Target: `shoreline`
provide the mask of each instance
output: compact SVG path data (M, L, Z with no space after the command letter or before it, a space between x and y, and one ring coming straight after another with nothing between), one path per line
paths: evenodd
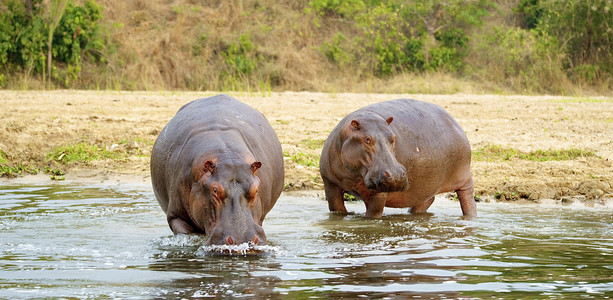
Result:
M77 186L92 186L100 188L109 188L124 191L136 191L149 193L153 194L150 177L149 173L115 173L104 170L100 170L80 169L72 172L64 181L52 180L49 175L40 173L35 175L30 174L13 178L0 177L0 187L21 186L19 185L34 186L68 185ZM491 203L505 203L521 205L538 205L568 207L586 207L598 209L613 209L613 197L604 197L594 201L586 202L584 196L578 196L574 197L570 196L559 199L548 199L507 201L497 199L493 196L483 196L477 201L477 205ZM324 189L302 189L298 190L284 190L281 196L299 197L308 198L317 198L325 202ZM457 200L452 200L454 193L442 193L437 195L437 200L453 201L457 203Z
M230 95L260 111L267 119L277 134L283 148L285 176L284 192L321 191L323 186L319 172L319 154L330 131L346 114L369 104L400 98L409 98L435 103L449 112L463 128L471 145L473 155L471 170L475 186L475 194L485 202L583 202L589 205L607 204L613 196L613 97L587 97L459 94L451 95L325 93L297 92L272 92L266 95L228 92ZM0 91L0 107L6 108L0 112L0 167L31 166L39 171L39 175L27 175L25 170L15 178L1 178L0 183L103 184L118 186L129 183L149 186L149 160L151 148L160 131L181 106L193 100L218 94L214 92L149 92L61 90L53 91ZM46 169L64 173L65 181L52 181L49 175L42 173ZM71 161L70 154L78 154Z

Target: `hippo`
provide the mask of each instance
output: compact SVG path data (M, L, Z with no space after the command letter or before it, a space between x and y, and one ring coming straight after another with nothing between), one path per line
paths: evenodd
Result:
M471 152L468 140L464 132L457 122L440 106L430 103L408 99L400 99L369 105L351 113L342 119L329 135L324 145L320 159L320 173L324 183L325 195L330 211L342 214L348 213L343 200L344 192L364 200L367 217L378 218L382 216L384 207L407 208L414 214L425 213L439 193L455 191L458 196L463 216L476 216L476 206L473 194L473 182L470 170Z
M168 223L174 234L206 233L206 245L236 245L246 243L253 245L262 245L266 243L266 238L262 225L265 216L274 206L282 191L284 178L284 163L281 145L275 132L265 117L253 108L227 95L221 95L195 100L183 106L162 130L153 146L150 165L153 189L160 206L167 216Z

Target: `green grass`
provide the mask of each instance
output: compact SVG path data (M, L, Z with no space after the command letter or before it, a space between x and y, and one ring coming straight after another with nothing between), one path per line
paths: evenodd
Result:
M3 150L0 149L0 164L4 164L7 163L6 154Z
M301 145L303 145L309 149L314 150L318 150L323 148L325 141L325 139L305 139L300 142Z
M94 145L90 145L84 142L80 142L73 145L60 146L54 149L47 157L52 160L62 164L81 163L87 163L94 160L109 159L120 159L125 158L125 154L118 152L112 152Z
M289 157L292 161L300 165L306 166L309 167L319 167L319 155L304 153L300 152L293 155L287 154L289 153L284 153L284 157Z
M62 171L58 169L51 169L50 167L46 167L45 169L45 173L50 175L50 177L52 180L59 181L65 180L65 173Z
M0 177L15 177L20 175L24 172L26 172L30 174L37 174L39 171L39 169L33 166L28 166L18 165L12 166L3 164L1 165L0 166Z
M528 152L523 152L516 149L503 147L499 145L489 145L472 152L472 159L476 161L499 161L504 160L519 159L533 161L556 161L571 160L583 157L596 157L595 153L592 151L573 148L557 150L536 150Z

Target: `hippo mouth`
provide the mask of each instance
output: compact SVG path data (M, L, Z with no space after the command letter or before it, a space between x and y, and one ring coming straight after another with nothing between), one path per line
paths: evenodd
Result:
M395 192L406 191L408 188L408 182L405 177L405 180L401 180L394 182L387 181L383 181L375 182L376 181L365 182L366 187L370 192L375 193L384 193Z

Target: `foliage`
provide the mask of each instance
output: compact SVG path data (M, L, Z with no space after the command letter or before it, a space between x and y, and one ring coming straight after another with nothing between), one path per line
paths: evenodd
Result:
M221 5L205 5L192 1L178 3L171 1L103 1L107 14L92 0L69 1L56 30L49 29L50 0L0 0L0 88L39 88L39 80L44 76L51 75L53 87L89 89L135 89L246 90L286 90L384 92L433 92L432 84L423 84L423 78L439 77L461 81L461 91L572 94L578 92L610 94L613 88L613 8L610 0L571 1L541 0L428 0L424 1L378 0L236 1ZM53 38L51 61L47 57L50 31ZM45 67L50 61L54 64L50 74ZM457 88L450 90L435 88L440 92L458 92ZM415 81L404 84L409 77Z
M60 81L64 86L68 86L71 80L76 80L81 71L82 61L85 59L97 63L104 63L105 59L102 54L105 47L106 42L102 33L102 28L98 23L101 17L102 7L97 4L93 1L86 1L83 6L75 6L73 3L69 2L65 10L64 14L54 35L54 40L58 40L58 43L54 44L53 51L53 55L59 61L65 63L67 67L64 76L57 74L56 79Z
M514 11L519 17L520 26L525 29L533 29L537 27L543 13L543 8L539 6L539 0L520 0L517 6Z
M308 4L322 15L337 15L350 21L360 33L349 41L342 33L338 33L331 41L325 42L321 50L330 61L343 65L351 58L367 61L366 68L375 75L381 77L408 71L445 70L455 74L463 69L463 59L467 52L469 38L464 29L482 25L482 18L488 14L487 9L493 5L488 1L466 1L462 0L442 1L410 2L393 0L383 1L343 1L313 0ZM350 47L343 43L353 43Z
M610 78L613 73L613 5L611 1L607 0L573 1L568 0L562 1L543 0L541 6L544 11L537 27L540 31L557 37L567 54L567 59L564 66L571 73L588 83L601 79Z
M225 89L234 89L243 86L248 86L251 78L255 77L259 74L254 74L263 58L257 51L257 47L253 42L249 34L240 34L236 39L226 44L222 45L222 49L220 55L224 63L224 68L219 75Z
M521 25L525 28L530 29L538 37L552 37L558 40L558 44L564 54L564 58L559 67L565 69L572 79L581 83L593 84L599 81L610 80L613 70L613 14L613 6L611 1L605 0L576 1L530 0L521 0L515 11L519 15ZM612 81L604 84L613 85Z
M44 72L47 59L49 27L45 20L46 15L45 8L41 0L20 1L16 0L8 0L0 4L0 61L0 67L7 73L12 70L25 70L27 74ZM103 62L102 53L106 43L101 26L98 22L102 16L102 8L92 0L85 2L83 6L76 6L69 0L56 28L53 32L53 42L51 47L52 59L65 67L60 70L54 68L52 76L61 84L66 87L77 78L80 73L83 58L96 62ZM31 7L26 6L26 2L30 2Z
M473 47L474 53L479 55L475 60L474 64L481 64L485 66L482 70L491 80L510 81L510 85L516 90L524 92L539 92L551 89L563 89L562 85L566 82L566 75L561 66L565 54L560 51L559 41L554 37L519 28L511 28L500 26L495 26L487 30L475 43Z
M351 17L365 8L365 1L361 0L314 0L309 2L309 6L311 7L321 15L338 15L342 17Z
M224 59L229 70L229 75L249 75L255 70L257 63L258 57L256 53L256 47L251 40L250 36L245 34L241 34L236 42L230 43L225 50L221 51L221 55Z

